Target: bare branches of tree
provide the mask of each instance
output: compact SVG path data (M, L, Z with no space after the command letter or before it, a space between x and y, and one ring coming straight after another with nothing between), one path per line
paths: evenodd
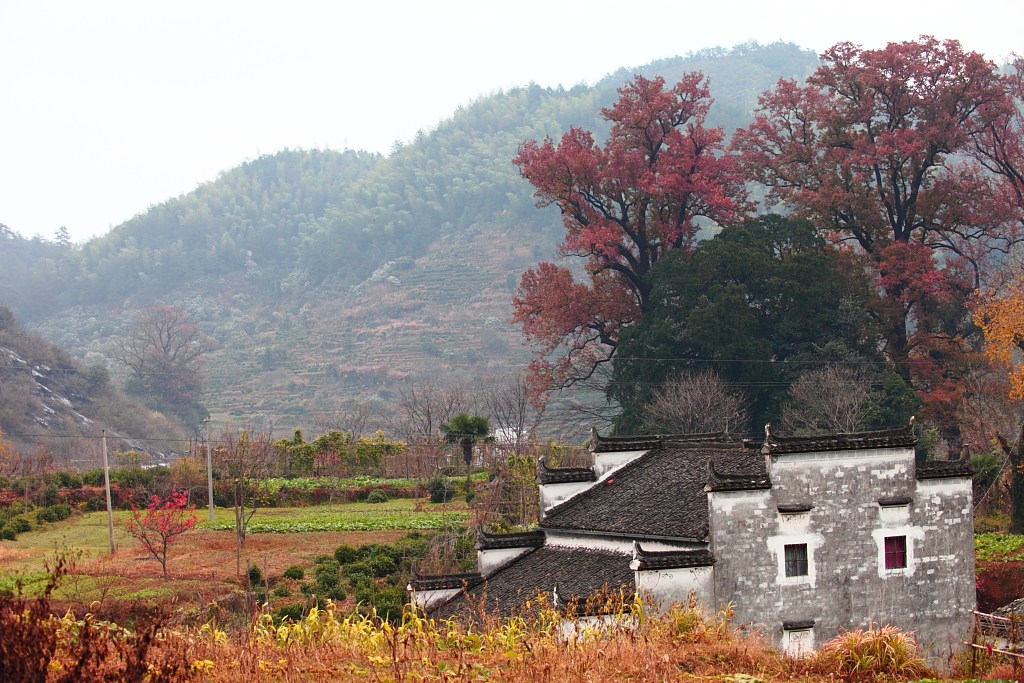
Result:
M469 398L464 387L460 385L440 386L430 381L399 386L399 396L389 426L392 432L411 444L441 443L440 426L456 414L469 411Z
M214 450L214 462L222 481L228 481L234 515L236 538L236 574L241 574L241 556L251 519L258 507L259 489L264 479L270 476L276 455L272 435L272 429L258 431L249 429L234 431L226 430Z
M517 453L522 453L533 439L544 418L546 410L546 402L531 402L530 386L525 375L517 376L511 375L504 378L494 378L483 383L487 388L481 391L479 403L482 408L481 412L487 415L494 430L496 442L502 447L510 449Z
M847 433L863 430L871 414L878 404L878 398L872 391L872 378L861 370L840 365L830 364L803 374L789 387L790 399L783 408L782 427L787 433Z
M128 389L152 398L160 410L174 413L189 427L196 428L207 415L200 402L203 386L201 370L201 358L214 345L184 311L174 307L161 305L146 309L137 316L128 333L116 341L111 352L113 357L127 367L131 372Z
M339 401L333 408L314 414L314 422L319 429L325 432L336 431L349 434L353 440L369 435L378 427L377 423L381 421L382 408L378 405L363 401L349 400Z
M652 401L645 406L645 423L650 429L663 433L697 433L716 432L733 433L745 431L749 425L749 416L746 396L740 391L731 389L716 375L708 370L693 374L680 374L668 380L654 395Z

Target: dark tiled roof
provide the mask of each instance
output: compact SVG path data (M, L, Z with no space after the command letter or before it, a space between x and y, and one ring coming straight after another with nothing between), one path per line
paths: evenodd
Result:
M713 458L708 460L707 491L734 491L771 489L771 482L763 467L763 456L751 454L749 450L745 449L744 463L746 467L729 469L718 466ZM756 462L760 467L751 465ZM725 462L726 467L731 463Z
M777 506L778 513L789 514L809 512L814 506L809 503L800 503L796 504L781 504Z
M699 567L705 567L713 565L715 561L713 554L705 549L678 550L668 551L645 551L641 548L639 543L634 543L634 561L632 565L633 569L642 570L680 568Z
M596 474L592 468L550 468L546 463L544 458L540 458L539 463L537 479L539 484L565 483L580 482L591 482L596 480Z
M703 488L708 478L708 462L713 458L725 472L759 472L763 477L763 457L735 443L691 443L672 447L655 449L625 465L591 487L550 510L541 525L544 529L586 531L632 537L652 536L703 540L708 534L707 496Z
M912 425L892 429L842 434L792 437L781 437L769 432L762 448L773 454L797 453L821 451L835 451L893 447L913 447L916 443Z
M470 573L439 575L425 575L419 574L414 563L411 569L409 584L413 590L437 590L468 587L476 585L483 581L482 575L478 573Z
M690 434L644 435L618 437L600 436L592 429L590 450L597 453L648 450L656 448L687 443L702 442L721 442L725 438L722 432Z
M599 436L593 432L589 449L593 452L615 452L645 450L649 450L660 445L660 437L656 436L605 437Z
M628 554L609 551L559 547L549 545L532 551L503 567L482 582L436 607L430 615L441 620L451 617L472 618L481 611L502 616L514 615L524 610L526 601L534 599L539 592L551 598L556 585L562 602L574 596L581 600L605 588L616 591L623 587L630 596L635 592L634 572L629 568L630 558Z
M483 550L517 548L537 548L542 546L544 542L544 533L540 529L524 532L501 534L490 534L480 529L477 536L476 549Z
M931 460L917 465L916 470L916 479L922 479L950 478L963 477L972 477L974 473L973 467L968 459L963 458L959 460L951 461Z
M815 624L815 619L806 619L802 620L783 621L783 630L803 630L813 628Z
M914 501L911 496L892 496L888 497L879 498L877 502L881 507L892 506L899 506L908 505Z

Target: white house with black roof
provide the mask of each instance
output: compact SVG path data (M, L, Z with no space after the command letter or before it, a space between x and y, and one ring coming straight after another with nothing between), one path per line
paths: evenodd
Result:
M638 592L663 608L694 595L711 610L731 603L737 622L762 631L790 653L810 649L847 629L889 624L914 633L934 659L956 649L969 629L975 596L971 469L967 461L916 462L912 425L892 430L810 437L779 437L767 429L764 441L729 441L718 435L591 438L592 468L551 468L541 460L538 475L542 513L540 528L526 533L478 536L478 573L446 576L413 575L410 584L414 602L433 616L470 618L481 609L501 615L516 614L541 591L560 606L603 589Z

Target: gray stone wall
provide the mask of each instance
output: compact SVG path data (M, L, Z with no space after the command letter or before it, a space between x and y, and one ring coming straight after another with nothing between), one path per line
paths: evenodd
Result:
M933 661L941 661L950 650L956 650L970 626L975 601L973 527L969 478L916 481L912 448L891 448L856 451L776 455L770 462L771 491L709 492L711 548L715 556L715 598L719 605L733 601L737 623L749 623L763 630L779 646L784 644L783 622L814 622L813 637L818 645L846 629L889 624L914 633ZM807 544L808 570L807 576L785 577L784 548L788 544ZM906 536L907 568L885 570L884 543L885 536ZM783 513L778 508L794 510L810 505L807 511Z

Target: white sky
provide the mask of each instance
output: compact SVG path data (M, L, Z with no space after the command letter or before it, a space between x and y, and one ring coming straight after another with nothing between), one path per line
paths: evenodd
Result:
M614 70L709 47L784 40L818 51L845 39L871 48L925 34L955 39L1001 63L1013 52L1024 53L1024 2L1013 0L898 2L890 0L764 2L663 0L563 2L559 0L503 2L434 0L364 0L351 6L340 1L180 0L176 2L0 0L0 222L23 234L51 236L63 225L77 242L98 234L167 199L187 192L244 161L285 148L348 148L387 152L395 140L410 141L419 129L428 130L476 97L533 81L545 86L592 83Z

